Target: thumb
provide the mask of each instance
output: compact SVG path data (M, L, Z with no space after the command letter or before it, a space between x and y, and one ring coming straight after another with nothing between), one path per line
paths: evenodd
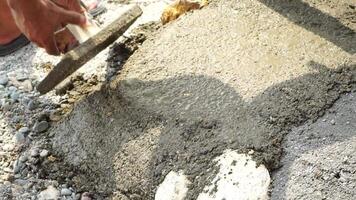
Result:
M74 11L64 10L66 9L61 9L60 14L61 22L65 24L73 24L81 26L83 26L87 24L87 20L85 16L85 15L78 13Z
M45 48L47 53L51 55L60 55L59 49L58 48L56 44L54 35L52 35L48 37L44 42L42 46Z

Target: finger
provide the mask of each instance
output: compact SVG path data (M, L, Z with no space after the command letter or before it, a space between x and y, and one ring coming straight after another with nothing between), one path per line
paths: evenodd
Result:
M85 12L85 8L82 7L79 0L54 0L53 2L59 6L68 10L75 11L80 13L84 13Z
M46 50L47 53L51 55L60 55L60 53L56 44L54 35L52 35L52 36L45 41L44 40L44 45L43 45Z
M87 20L85 16L76 12L72 11L64 10L66 9L61 9L60 12L61 19L60 19L62 23L67 24L73 24L83 26L87 24Z
M73 10L78 12L83 13L87 10L86 9L82 7L79 0L73 0L71 6Z

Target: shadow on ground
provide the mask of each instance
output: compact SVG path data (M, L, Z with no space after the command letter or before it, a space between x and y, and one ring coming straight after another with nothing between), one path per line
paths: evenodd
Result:
M351 54L356 54L356 48L354 44L356 44L356 34L354 30L346 26L337 19L311 6L307 3L300 0L259 0L259 1L288 19L294 23L322 37L331 42L345 51ZM351 17L355 13L355 9L349 8Z
M71 115L54 129L53 149L59 154L66 153L65 161L78 170L71 180L82 191L95 191L102 197L112 195L119 199L153 199L156 187L170 170L183 170L192 183L188 197L193 200L211 179L215 169L213 159L227 149L234 149L243 152L253 148L257 162L265 164L271 170L278 168L282 150L281 143L285 135L294 127L308 121L314 121L324 114L342 94L351 91L355 82L352 75L355 71L356 66L341 66L336 70L332 70L312 62L310 66L319 70L315 72L272 86L248 103L244 102L236 91L227 85L213 78L202 76L183 76L157 81L144 82L134 79L122 81L111 88L103 88L78 104Z

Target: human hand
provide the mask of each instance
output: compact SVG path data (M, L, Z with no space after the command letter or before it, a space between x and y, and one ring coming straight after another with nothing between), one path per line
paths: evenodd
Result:
M59 55L60 52L56 44L54 33L68 24L74 24L83 26L88 22L83 14L84 10L82 9L78 0L11 0L7 0L8 3L15 21L18 27L27 38L41 47L46 49L47 53L53 55Z

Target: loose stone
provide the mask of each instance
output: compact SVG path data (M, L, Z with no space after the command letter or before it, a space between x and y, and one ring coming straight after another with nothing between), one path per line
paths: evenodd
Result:
M49 125L47 121L42 121L40 122L35 124L33 128L34 132L39 133L46 131L49 127Z

